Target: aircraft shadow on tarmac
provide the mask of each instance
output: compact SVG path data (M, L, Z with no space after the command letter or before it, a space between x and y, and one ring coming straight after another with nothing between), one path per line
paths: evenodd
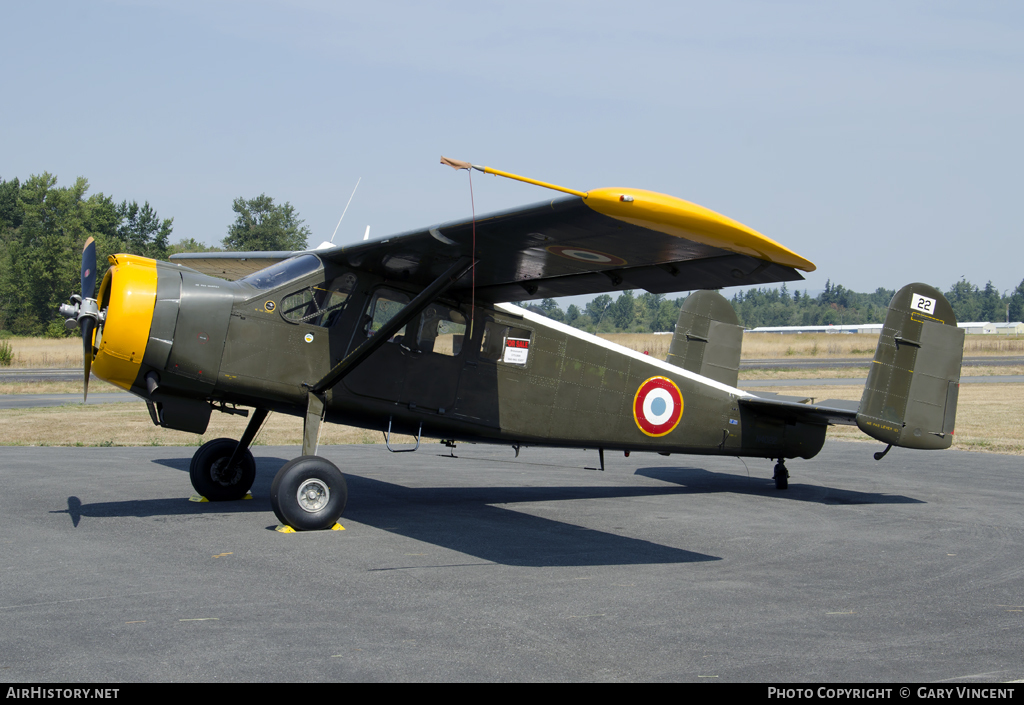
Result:
M263 512L267 510L266 502L259 499L269 497L269 488L275 472L287 461L277 458L259 458L257 462L257 476L252 489L253 499L233 502L203 503L187 501L189 495L171 498L128 500L112 502L102 502L83 504L77 496L67 497L68 509L51 511L51 513L68 513L76 528L83 517L137 517L141 518L157 516L203 515L213 512L220 514L254 512ZM188 472L191 459L154 459L153 463Z
M818 485L802 484L791 477L788 489L784 491L776 490L773 479L751 476L708 471L702 468L690 467L647 467L637 469L634 474L678 485L685 488L684 493L717 493L724 492L771 497L781 499L839 505L870 504L917 504L925 501L902 495L896 495L831 488Z
M191 458L167 458L165 459L155 459L150 462L171 468L189 472L191 463ZM257 458L257 463L260 461Z
M923 503L905 496L844 490L791 482L789 490L778 492L770 479L712 471L694 467L648 467L636 469L635 474L668 483L657 487L588 486L525 487L517 486L470 487L410 487L347 473L350 500L343 518L494 563L538 567L688 563L721 560L717 557L538 516L503 505L530 503L542 511L540 503L726 492L825 504L882 504ZM68 497L68 508L53 513L68 513L76 528L83 517L139 517L241 513L266 513L271 480L285 459L263 457L257 459L257 474L252 493L255 499L214 504L187 502L184 497L83 504L77 497ZM176 470L187 471L190 461L179 457L151 461ZM424 566L388 566L377 570L397 569Z
M559 501L657 496L688 493L687 489L674 486L654 487L611 487L579 486L557 487L409 487L347 473L350 500L342 519L356 522L495 563L537 567L688 563L721 560L714 556L545 518L497 505ZM257 458L257 477L251 492L255 499L212 504L188 502L181 498L144 499L83 504L78 497L68 497L68 508L51 512L68 514L76 528L83 517L141 517L267 512L270 483L284 459ZM152 461L178 470L188 470L188 460L170 459ZM388 566L384 570L415 566Z
M351 498L342 520L355 521L393 533L500 564L539 567L684 563L721 560L713 556L538 516L501 505L563 501L657 496L680 493L679 488L573 486L569 487L409 487L349 474L347 478ZM579 510L585 516L586 507Z

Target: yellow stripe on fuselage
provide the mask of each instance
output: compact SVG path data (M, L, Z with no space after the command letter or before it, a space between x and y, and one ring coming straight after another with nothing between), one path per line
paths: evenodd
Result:
M109 289L109 299L99 347L92 366L93 373L99 378L128 390L138 375L150 333L156 297L157 283L156 261L133 255L119 254L108 257L112 266L104 277L98 300L103 304Z
M813 263L771 239L736 221L696 204L664 194L637 189L601 188L588 191L583 202L597 212L635 225L808 272L817 269ZM632 196L632 201L620 200L623 195Z

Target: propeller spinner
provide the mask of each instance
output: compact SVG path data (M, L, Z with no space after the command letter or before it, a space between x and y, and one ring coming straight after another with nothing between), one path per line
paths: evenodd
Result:
M69 330L77 326L82 330L84 365L84 400L87 400L88 387L93 357L93 337L99 317L98 305L95 298L96 274L96 248L94 239L90 236L87 240L83 249L81 271L81 295L71 295L71 304L65 304L60 307L60 313L68 318L64 324Z

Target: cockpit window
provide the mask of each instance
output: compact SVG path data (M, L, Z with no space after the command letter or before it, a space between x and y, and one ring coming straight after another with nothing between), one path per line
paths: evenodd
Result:
M367 319L365 330L367 337L373 336L408 304L410 300L409 296L403 293L385 289L381 289L375 294L367 311ZM400 330L389 338L389 342L403 342L406 330L404 325Z
M316 271L320 268L321 264L319 259L315 255L305 254L282 261L238 280L249 284L260 290L266 290L271 289Z
M287 296L281 302L281 315L287 320L294 323L305 323L325 327L331 327L338 321L345 308L357 280L353 273L348 273L334 279L328 284L310 286Z
M467 326L465 317L461 312L439 304L432 304L422 314L416 343L420 351L435 353L451 357L458 356L462 349Z

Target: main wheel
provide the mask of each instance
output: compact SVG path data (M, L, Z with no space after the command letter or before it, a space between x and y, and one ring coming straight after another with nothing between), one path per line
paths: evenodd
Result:
M228 463L239 442L233 439L219 438L208 442L199 448L193 457L190 467L190 478L193 486L199 494L211 501L227 501L242 499L252 486L255 479L255 461L251 452L246 448L233 468L228 468Z
M299 530L317 530L331 527L341 515L347 502L347 486L341 471L332 463L317 456L302 456L287 463L279 470L271 486L271 505L278 519L284 524Z

